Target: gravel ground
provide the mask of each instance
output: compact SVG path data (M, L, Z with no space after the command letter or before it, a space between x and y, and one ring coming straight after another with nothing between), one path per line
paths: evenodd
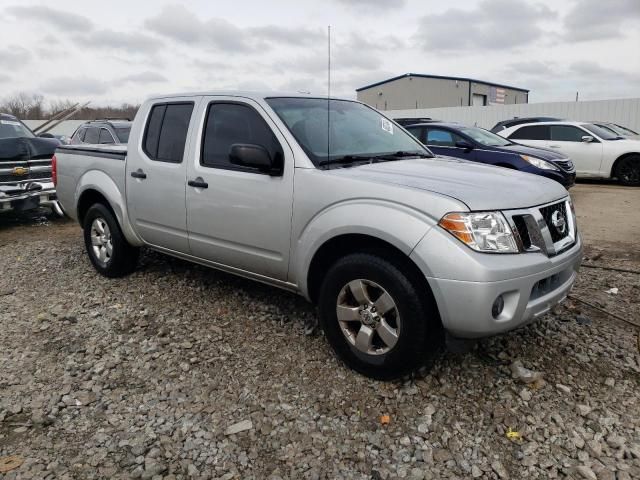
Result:
M338 362L320 333L310 331L315 318L315 309L294 295L146 251L138 271L126 279L111 280L97 276L85 255L78 227L64 221L33 226L6 226L0 229L0 469L18 466L0 478L225 478L373 478L525 478L640 479L640 357L633 330L575 300L567 302L532 326L483 342L467 355L443 354L429 374L401 383L376 382L353 373ZM640 320L640 275L584 267L573 295L636 322ZM590 249L588 263L640 270L639 254ZM615 286L619 293L605 293Z

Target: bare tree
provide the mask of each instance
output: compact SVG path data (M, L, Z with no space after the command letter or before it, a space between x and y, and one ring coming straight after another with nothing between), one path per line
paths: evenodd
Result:
M68 99L62 100L52 100L47 102L43 96L39 94L20 93L0 101L0 112L9 113L23 120L30 119L46 119L61 111L69 108L77 102ZM90 106L84 108L74 114L71 118L81 120L91 120L105 118L112 118L133 119L140 105L133 105L124 103L119 106L92 107Z

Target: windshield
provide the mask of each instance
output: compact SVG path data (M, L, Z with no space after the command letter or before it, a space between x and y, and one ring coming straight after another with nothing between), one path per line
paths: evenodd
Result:
M606 124L593 124L596 126L612 133L617 135L622 133L616 130L612 125Z
M512 142L500 136L486 130L480 128L474 127L463 127L458 130L463 133L470 137L477 142L485 146L504 146L511 145Z
M434 156L412 136L378 113L373 109L361 103L344 100L330 100L318 98L295 98L268 98L267 102L285 124L312 161L317 166L330 160L348 156L361 157L391 154L398 152L409 152L427 156Z
M604 140L617 140L621 138L618 134L610 132L612 130L605 129L593 124L582 124L581 126L590 132L596 135Z
M13 138L34 138L35 136L26 126L16 119L0 119L0 139Z
M637 133L632 130L617 124L606 124L606 127L621 135L632 136L636 136L639 134ZM602 126L604 125L599 125Z
M115 127L115 131L120 143L128 143L129 136L131 128L132 127L129 126L125 127Z

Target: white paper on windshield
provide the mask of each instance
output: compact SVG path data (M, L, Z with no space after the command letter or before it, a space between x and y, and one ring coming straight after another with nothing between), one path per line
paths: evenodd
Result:
M8 120L0 120L0 124L1 124L11 125L20 126L20 122L16 121Z
M393 135L394 133L393 129L393 125L390 121L385 118L381 118L381 129Z

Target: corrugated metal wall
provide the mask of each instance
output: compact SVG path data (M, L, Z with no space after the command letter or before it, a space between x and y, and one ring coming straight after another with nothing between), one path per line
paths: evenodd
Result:
M554 116L571 120L586 121L594 120L609 121L626 126L636 131L640 131L640 98L629 99L525 104L519 104L498 106L456 107L425 109L397 110L389 110L383 113L393 118L404 117L429 117L449 121L454 121L469 125L475 125L485 128L490 128L499 121L515 117L534 116ZM58 134L71 135L83 121L77 120L68 120L57 126L51 133ZM45 121L40 120L28 120L24 122L32 129Z
M490 106L437 108L429 109L390 110L383 113L393 118L408 117L428 117L487 128L491 128L499 121L515 117L538 116L550 116L579 121L590 121L595 120L608 121L626 126L636 131L640 131L640 98L633 98L629 99L542 103Z
M62 122L48 132L57 135L65 135L69 136L74 133L78 126L86 122L86 120L67 120ZM29 128L33 129L37 127L45 122L45 120L24 120L24 122Z

